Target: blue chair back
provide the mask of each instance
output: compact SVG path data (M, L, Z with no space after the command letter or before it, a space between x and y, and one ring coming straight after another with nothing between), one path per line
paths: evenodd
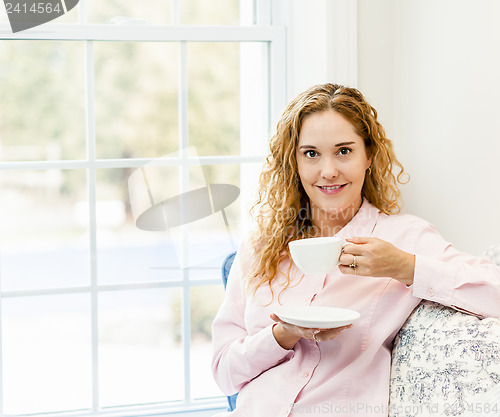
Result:
M236 251L227 256L223 262L222 267L222 279L225 289L226 287L228 278L232 264L236 255ZM233 394L235 395L227 396L228 406L228 411L233 411L236 407L236 399L238 394Z
M227 284L227 281L230 271L232 265L237 252L233 252L227 256L223 262L222 267L222 277L223 283L225 288Z

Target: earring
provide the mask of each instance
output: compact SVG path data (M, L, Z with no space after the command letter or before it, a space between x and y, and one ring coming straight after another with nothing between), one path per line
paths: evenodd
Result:
M372 172L371 166L371 164L367 170L367 174L370 176Z

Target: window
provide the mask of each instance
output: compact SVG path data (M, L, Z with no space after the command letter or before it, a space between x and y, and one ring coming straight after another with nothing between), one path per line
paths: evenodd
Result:
M0 204L0 373L0 416L70 412L78 415L116 413L156 413L220 406L222 397L210 375L210 324L223 296L219 267L224 257L235 248L240 230L244 229L256 177L265 154L271 120L275 120L286 99L285 28L271 25L270 1L232 0L158 0L150 2L80 0L77 7L52 23L12 34L5 13L0 16ZM239 197L211 215L156 230L142 230L135 223L149 201L151 206L204 187L229 184L239 190Z

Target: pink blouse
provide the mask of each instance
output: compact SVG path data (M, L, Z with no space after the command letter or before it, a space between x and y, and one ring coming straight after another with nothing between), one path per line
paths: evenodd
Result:
M213 374L218 385L227 396L239 392L236 411L217 415L266 417L326 415L345 416L388 416L388 406L391 352L394 337L412 311L423 298L480 316L500 317L500 268L486 260L459 252L443 239L432 225L412 215L385 215L365 200L355 217L336 235L342 238L358 236L364 237L373 236L390 242L402 250L416 255L414 283L410 288L391 278L344 275L337 269L327 275L305 276L293 265L291 271L291 285L282 291L282 285L285 280L283 273L279 273L272 285L274 298L268 285L261 286L255 293L245 290L245 279L252 250L248 243L243 243L235 259L228 281L225 299L213 323ZM320 342L302 339L290 350L282 349L272 334L273 321L269 316L280 305L309 305L342 307L358 311L362 315L353 325L333 340ZM280 271L287 271L290 261L284 261L280 266Z

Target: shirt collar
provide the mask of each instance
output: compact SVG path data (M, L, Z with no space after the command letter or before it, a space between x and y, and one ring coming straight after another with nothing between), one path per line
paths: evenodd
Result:
M335 236L342 238L359 236L360 237L367 237L371 236L377 222L380 211L365 198L363 198L362 206L348 224L343 227Z

